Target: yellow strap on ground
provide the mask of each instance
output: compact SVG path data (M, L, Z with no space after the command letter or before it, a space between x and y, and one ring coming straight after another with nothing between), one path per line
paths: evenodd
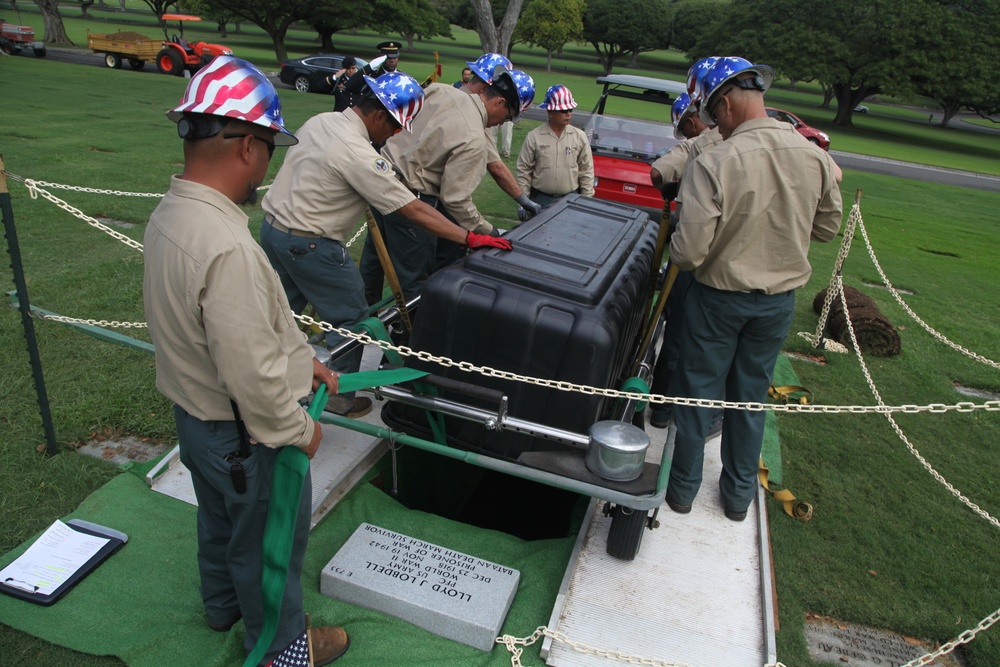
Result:
M783 505L785 513L799 521L806 522L812 518L813 512L813 507L809 503L802 501L798 501L792 492L786 489L778 490L771 489L768 482L769 470L761 457L759 461L758 477L761 484L767 493L772 496Z
M813 396L812 391L804 387L795 385L779 386L775 387L772 383L768 391L768 397L778 401L783 404L787 404L790 401L804 405L810 405L813 401ZM800 394L799 393L806 395L792 398L792 394Z

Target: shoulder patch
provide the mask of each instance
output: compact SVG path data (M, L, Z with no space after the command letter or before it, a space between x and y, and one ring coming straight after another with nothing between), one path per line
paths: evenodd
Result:
M389 174L392 170L391 166L386 159L379 157L374 160L373 165L374 170L379 174L384 175Z

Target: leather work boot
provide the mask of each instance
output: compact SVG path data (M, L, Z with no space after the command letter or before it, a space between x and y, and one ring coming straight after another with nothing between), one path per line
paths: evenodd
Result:
M328 398L325 411L330 412L353 419L357 419L369 413L372 409L372 400L367 397L355 397L353 401L337 394Z
M315 667L320 667L330 664L343 655L349 647L350 641L346 632L342 627L336 626L311 627L308 631L310 635L310 643L312 654L312 662Z

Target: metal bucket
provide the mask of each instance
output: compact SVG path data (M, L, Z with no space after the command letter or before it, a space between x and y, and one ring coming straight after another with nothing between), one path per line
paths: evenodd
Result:
M648 435L641 429L631 424L618 421L608 420L594 423L589 430L590 439L585 460L586 466L590 471L606 480L622 482L635 480L640 476L650 441Z

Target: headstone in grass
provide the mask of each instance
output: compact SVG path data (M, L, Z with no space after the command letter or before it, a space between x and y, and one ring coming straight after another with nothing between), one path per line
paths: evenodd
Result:
M848 665L852 667L899 667L936 649L932 643L890 631L836 620L829 617L807 614L804 632L810 656L817 663L825 664ZM965 662L956 651L936 658L932 664L942 667L965 667Z
M520 574L516 570L363 522L322 571L320 591L325 595L397 617L438 635L486 651L492 649L515 596Z

